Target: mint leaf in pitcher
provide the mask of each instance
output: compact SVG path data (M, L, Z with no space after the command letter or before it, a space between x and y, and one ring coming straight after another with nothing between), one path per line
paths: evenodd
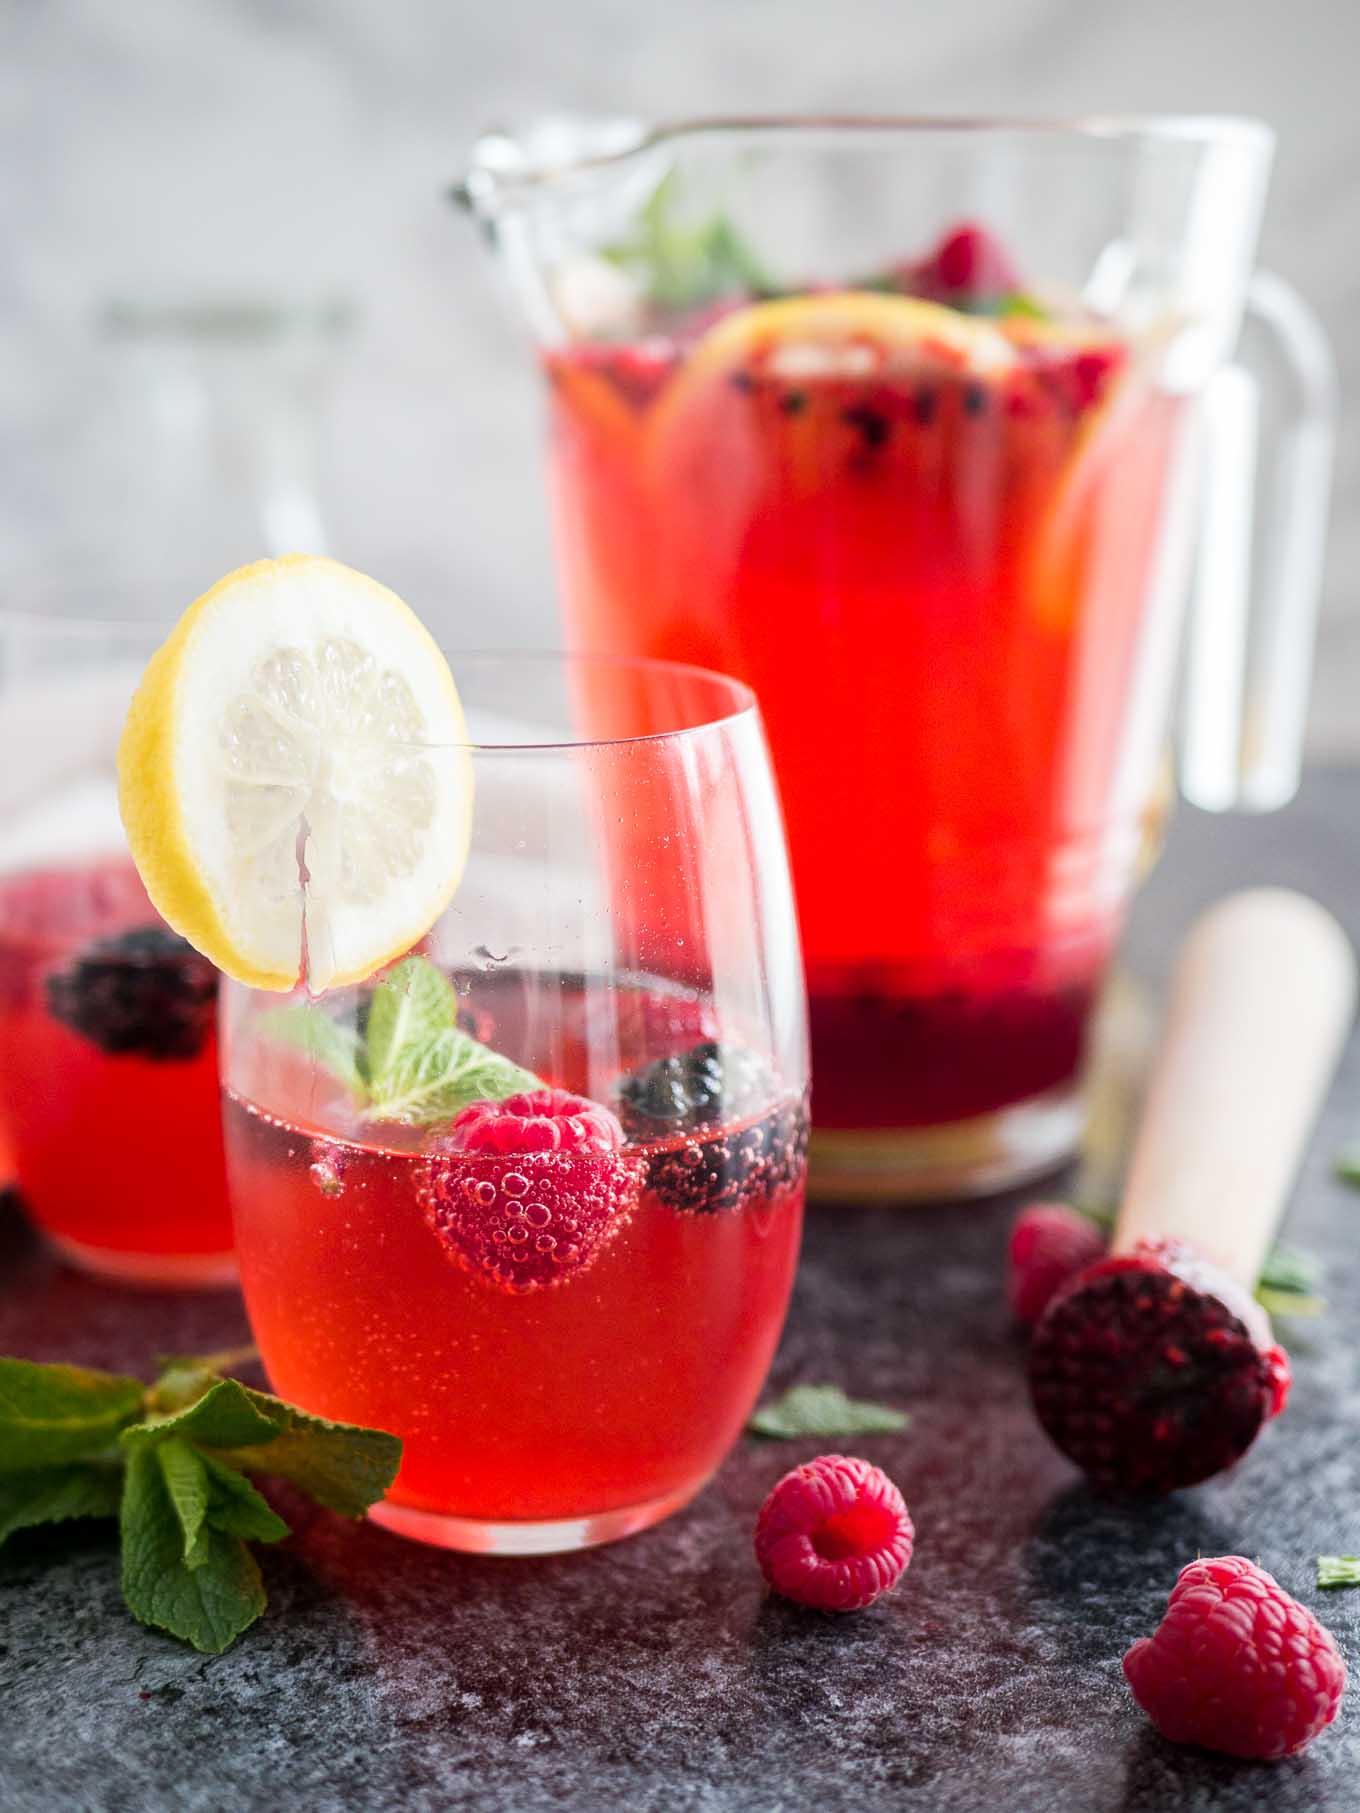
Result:
M679 312L728 296L771 296L777 288L727 214L718 209L690 221L684 217L679 173L673 168L661 178L639 214L636 227L626 237L603 249L604 258L635 275L651 303L660 310Z

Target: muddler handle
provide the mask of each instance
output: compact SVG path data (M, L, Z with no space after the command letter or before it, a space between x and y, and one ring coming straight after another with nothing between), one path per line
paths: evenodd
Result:
M1349 941L1333 917L1311 899L1290 890L1262 886L1231 895L1206 912L1191 930L1177 966L1111 1250L1124 1253L1142 1238L1184 1239L1247 1289L1254 1288L1285 1206L1305 1142L1328 1087L1356 1006L1356 959Z

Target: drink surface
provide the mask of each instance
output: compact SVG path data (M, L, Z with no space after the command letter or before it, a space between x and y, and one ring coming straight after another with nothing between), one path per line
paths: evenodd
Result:
M685 659L746 678L762 701L784 802L808 968L818 1125L903 1127L962 1119L1069 1082L1080 1062L1087 1011L1117 929L1148 789L1122 777L1165 487L1180 410L1146 378L1139 350L1107 323L971 313L933 297L828 292L654 323L641 338L573 343L549 353L555 515L570 633L581 645Z
M0 878L0 1111L25 1207L42 1228L96 1266L103 1254L115 1269L122 1258L167 1262L166 1282L173 1278L173 1260L229 1255L231 1244L218 1103L215 1023L216 975L212 968L163 927L127 858L111 857L84 864L28 870Z
M440 1515L497 1522L581 1519L698 1489L739 1433L767 1373L789 1298L801 1228L806 1122L803 1099L771 1092L737 1117L647 1137L636 1130L616 1151L511 1152L452 1150L445 1130L350 1123L297 1058L259 1051L242 1060L240 1082L268 1095L268 1112L243 1089L225 1095L227 1149L242 1281L253 1328L275 1390L316 1413L393 1430L407 1446L391 1503ZM529 1001L554 1003L554 1086L581 1084L587 1051L580 1030L602 1013L619 1028L665 1022L642 1001L618 1006L571 978L560 988L518 989L509 975L494 1029L498 1049L547 1063L517 1038L535 1019Z

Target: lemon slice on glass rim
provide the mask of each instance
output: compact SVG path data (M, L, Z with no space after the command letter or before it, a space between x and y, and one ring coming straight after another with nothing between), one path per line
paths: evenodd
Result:
M226 974L256 987L285 991L304 981L311 991L361 980L420 940L449 903L462 875L470 840L474 780L463 712L449 667L429 632L401 599L378 583L328 558L291 555L240 568L192 604L148 665L131 705L118 753L120 805L132 855L153 903L167 923Z

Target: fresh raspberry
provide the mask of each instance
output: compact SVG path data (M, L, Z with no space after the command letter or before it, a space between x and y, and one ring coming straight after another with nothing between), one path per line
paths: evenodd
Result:
M1270 1760L1300 1752L1335 1718L1346 1682L1346 1667L1330 1634L1264 1570L1240 1556L1196 1560L1182 1569L1157 1632L1133 1644L1122 1663L1135 1699L1165 1738L1245 1758Z
M946 234L920 268L920 280L923 291L942 301L969 300L992 300L1015 292L1019 287L1017 275L1008 254L997 239L985 227L972 223L963 223Z
M457 1115L450 1132L430 1147L419 1187L428 1223L452 1256L471 1273L510 1292L522 1293L560 1285L584 1272L629 1219L638 1197L646 1163L622 1153L623 1130L608 1109L581 1096L545 1088L497 1102L476 1102Z
M863 1609L898 1581L910 1563L915 1531L901 1492L880 1469L861 1459L828 1454L789 1472L778 1482L760 1510L755 1535L755 1552L764 1576L773 1589L793 1601L827 1612Z
M1008 1251L1006 1287L1008 1303L1017 1319L1027 1327L1033 1327L1059 1288L1105 1254L1105 1236L1089 1218L1060 1203L1038 1203L1023 1209L1012 1225Z
M453 1122L443 1150L512 1155L541 1152L606 1153L623 1145L623 1128L615 1115L605 1106L563 1090L543 1088L497 1101L478 1101L463 1109Z

